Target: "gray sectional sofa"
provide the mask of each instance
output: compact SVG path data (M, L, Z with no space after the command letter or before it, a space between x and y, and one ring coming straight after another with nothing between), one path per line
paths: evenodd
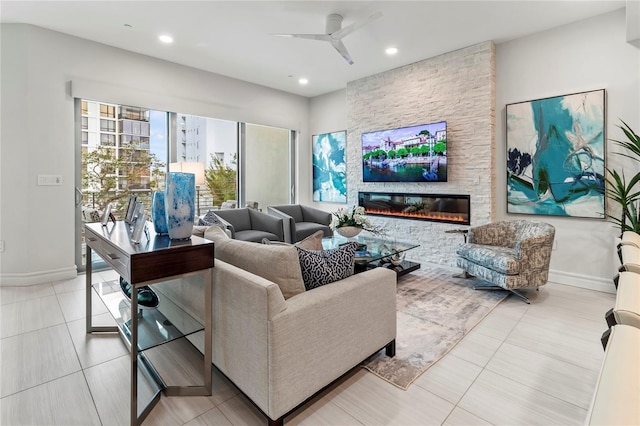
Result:
M385 347L389 356L395 355L396 319L396 273L384 268L376 268L305 292L296 249L293 245L266 245L230 239L215 225L205 232L205 237L214 241L216 259L213 274L213 364L221 371L268 416L270 424L282 424L284 416L371 355ZM201 278L195 277L158 284L153 286L200 321L203 317Z

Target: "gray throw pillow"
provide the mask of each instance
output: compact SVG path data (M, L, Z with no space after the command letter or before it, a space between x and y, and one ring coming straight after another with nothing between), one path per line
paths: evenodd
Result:
M302 275L306 291L352 276L354 272L354 258L358 243L354 242L350 242L337 248L326 250L307 250L296 246Z

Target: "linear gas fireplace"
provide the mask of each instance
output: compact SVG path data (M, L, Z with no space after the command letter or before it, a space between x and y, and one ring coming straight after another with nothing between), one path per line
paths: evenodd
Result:
M371 215L419 220L470 225L470 195L442 194L422 194L367 192L359 192L358 200L359 206L365 207L365 213Z

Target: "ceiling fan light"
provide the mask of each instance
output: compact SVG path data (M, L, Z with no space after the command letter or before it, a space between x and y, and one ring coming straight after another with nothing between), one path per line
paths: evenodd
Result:
M390 55L395 55L398 51L399 50L395 47L388 47L385 51L386 54L392 56Z
M173 39L170 35L163 34L158 37L159 41L160 41L163 43L168 44L173 43L174 40Z

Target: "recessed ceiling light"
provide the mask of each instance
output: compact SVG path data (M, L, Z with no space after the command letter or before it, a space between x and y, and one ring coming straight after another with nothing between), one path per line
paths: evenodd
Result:
M387 55L395 55L398 51L399 50L395 47L390 47L385 50L385 51Z
M172 37L168 35L161 35L158 37L159 41L160 41L167 44L171 43L174 41Z
M304 85L308 84L308 79L306 78L301 78L298 80L299 84Z

